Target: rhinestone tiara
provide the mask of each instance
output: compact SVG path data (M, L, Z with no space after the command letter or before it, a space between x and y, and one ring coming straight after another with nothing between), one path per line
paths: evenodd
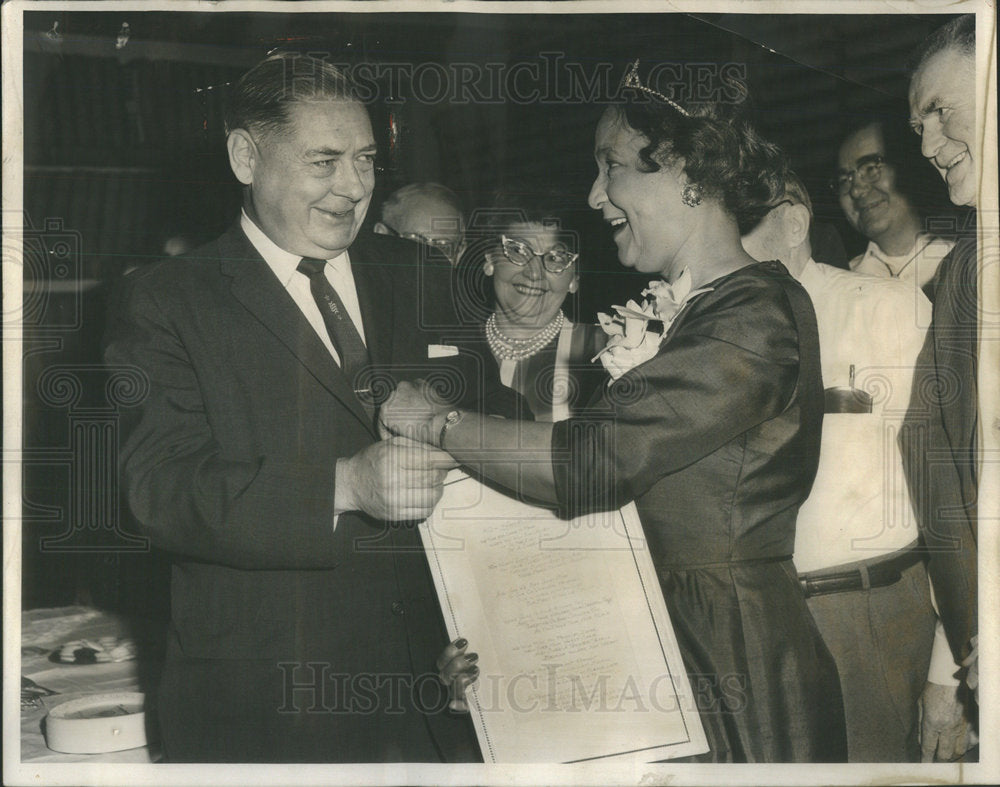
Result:
M639 59L635 59L631 64L627 70L621 82L620 89L629 88L638 90L655 97L665 102L685 117L690 117L690 113L670 98L659 92L643 85L638 74L639 63Z

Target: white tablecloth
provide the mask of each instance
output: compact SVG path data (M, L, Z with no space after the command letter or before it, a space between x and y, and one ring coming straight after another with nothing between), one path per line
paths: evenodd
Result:
M43 730L44 719L50 709L61 703L84 695L117 691L143 691L151 698L160 670L157 660L161 652L163 626L145 621L134 621L106 612L84 607L64 607L22 611L21 674L41 686L59 693L41 699L40 707L21 709L21 762L91 762L143 763L156 761L158 757L155 741L146 747L118 752L89 755L57 753L46 746ZM140 645L140 660L83 665L55 663L49 659L52 653L68 642L83 639L97 639L106 636L134 638Z

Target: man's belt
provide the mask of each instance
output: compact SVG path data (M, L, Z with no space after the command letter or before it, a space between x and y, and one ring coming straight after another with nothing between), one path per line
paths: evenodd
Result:
M899 581L904 571L924 560L926 556L923 550L918 547L912 547L884 558L879 558L861 564L849 570L826 573L813 573L800 575L799 580L806 597L843 592L857 591L889 586Z

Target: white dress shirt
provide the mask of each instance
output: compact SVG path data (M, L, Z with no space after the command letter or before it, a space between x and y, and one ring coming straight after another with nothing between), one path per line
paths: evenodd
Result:
M281 249L252 221L244 211L241 216L241 227L254 247L261 255L279 281L289 294L338 364L341 360L332 343L321 313L311 292L309 278L296 270L303 257ZM366 343L360 306L347 250L328 261L323 273L342 301L362 340Z
M854 561L871 559L902 549L917 539L918 531L896 439L909 403L914 366L930 319L931 306L921 290L898 280L853 273L809 260L798 279L811 297L817 316L824 388L849 385L850 365L855 365L855 386L873 395L871 414L837 413L824 415L819 468L814 485L797 518L794 561L799 572L818 571ZM957 686L956 669L943 627L937 620L928 681Z
M865 252L850 261L849 266L852 271L882 278L898 278L904 281L915 281L918 286L922 288L932 279L941 261L953 248L954 242L925 234L919 234L912 248L902 255L895 256L886 254L875 241L870 241Z
M811 297L817 315L823 387L849 387L851 365L855 370L855 387L868 392L873 398L872 413L831 413L824 416L819 467L812 491L800 510L797 521L794 561L799 572L810 572L888 554L908 546L918 538L917 522L911 505L896 438L909 404L914 366L923 341L932 306L920 290L900 281L862 275L809 260L798 278Z

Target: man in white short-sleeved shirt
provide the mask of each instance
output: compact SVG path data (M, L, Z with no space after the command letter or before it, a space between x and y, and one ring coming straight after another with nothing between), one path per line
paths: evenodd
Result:
M816 311L826 403L819 466L812 491L798 513L794 559L809 607L841 673L850 762L917 761L920 754L918 704L928 678L932 649L944 664L945 678L956 669L943 636L935 638L936 620L915 514L910 503L896 436L908 405L916 360L924 339L931 306L920 290L897 280L863 275L814 262L808 236L813 209L804 185L792 175L783 196L743 240L745 249L757 259L780 259L810 295Z

